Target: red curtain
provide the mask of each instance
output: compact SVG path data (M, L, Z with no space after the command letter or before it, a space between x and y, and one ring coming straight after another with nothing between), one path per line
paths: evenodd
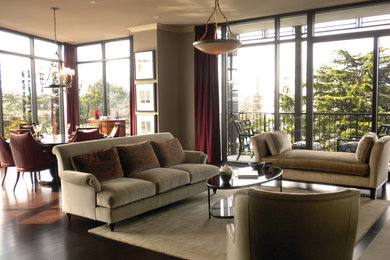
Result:
M130 36L130 52L132 59L131 57L130 74L130 134L132 135L136 135L136 129L135 110L135 92L134 75L135 69L134 71L135 66L134 53L133 40L133 36Z
M65 43L65 57L64 61L65 67L67 67L75 70L76 74L73 78L72 87L67 90L66 98L67 110L67 114L66 123L69 123L71 126L68 134L76 130L76 126L78 123L78 86L76 66L76 47L73 45Z
M219 115L219 104L218 81L218 63L217 56L206 54L195 49L194 58L195 76L194 74L195 82L195 150L202 151L208 155L208 163L220 165L221 161L220 140ZM203 36L206 26L195 26L195 40L199 40ZM213 39L215 31L215 24L208 24L207 34L204 39Z

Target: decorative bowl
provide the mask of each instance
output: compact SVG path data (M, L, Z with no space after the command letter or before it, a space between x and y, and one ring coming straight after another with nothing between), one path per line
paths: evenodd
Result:
M260 173L262 173L262 170L264 166L267 163L265 162L250 162L249 165L253 168L251 169L256 170Z

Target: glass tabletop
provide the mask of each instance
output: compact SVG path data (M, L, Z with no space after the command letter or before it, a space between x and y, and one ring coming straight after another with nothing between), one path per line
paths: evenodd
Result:
M254 170L250 167L239 168L239 169L233 171L233 175L229 182L224 182L219 174L211 177L207 179L206 184L209 188L216 189L235 189L243 187L247 187L251 186L265 183L274 180L278 178L283 174L283 170L281 168L272 166L264 166L262 171L260 173ZM253 175L250 177L241 177L245 175Z

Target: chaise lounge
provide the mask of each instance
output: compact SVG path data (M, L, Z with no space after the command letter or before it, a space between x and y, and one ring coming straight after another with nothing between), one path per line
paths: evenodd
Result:
M179 141L169 133L159 133L159 134L114 138L89 141L56 146L52 152L57 156L59 175L61 179L62 203L63 211L67 213L69 219L72 214L104 222L110 225L110 229L114 231L115 223L120 221L186 198L206 190L205 180L209 177L218 173L218 167L205 164L207 157L203 152L191 151L183 151Z
M255 156L255 161L265 161L270 162L275 166L281 167L284 170L283 179L311 183L317 183L359 188L364 189L369 189L371 199L375 199L379 188L383 186L384 188L388 178L388 171L390 155L390 136L385 136L379 139L375 133L369 133L362 137L358 145L356 153L303 150L295 150L291 149L291 144L286 132L277 131L272 133L266 131L251 138Z

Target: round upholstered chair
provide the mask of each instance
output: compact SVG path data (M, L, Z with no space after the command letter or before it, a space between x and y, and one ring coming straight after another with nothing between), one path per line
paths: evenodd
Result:
M360 192L352 189L329 193L286 193L272 192L252 188L239 190L235 195L233 204L234 216L234 224L227 225L227 258L244 260L249 259L302 259L352 259L356 235L358 217Z

